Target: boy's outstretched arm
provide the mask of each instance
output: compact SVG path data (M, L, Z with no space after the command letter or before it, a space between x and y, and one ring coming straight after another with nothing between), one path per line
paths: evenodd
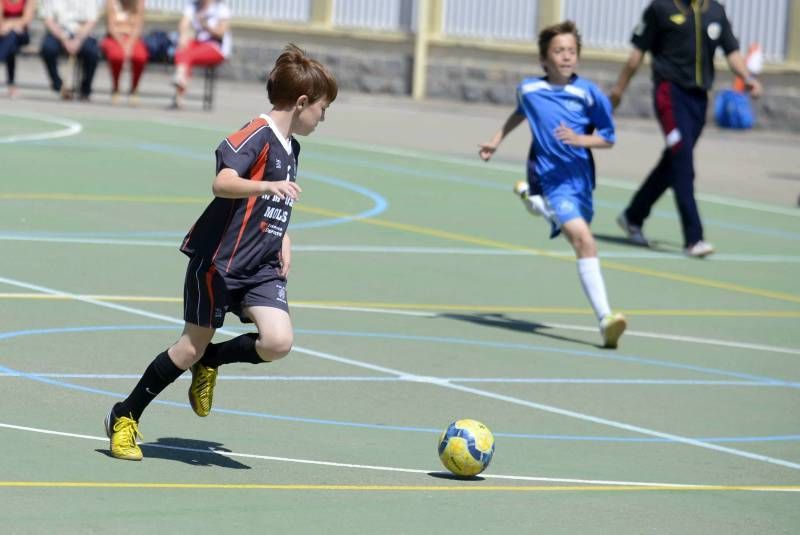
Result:
M515 109L509 116L501 129L497 131L497 132L489 142L479 144L479 155L484 161L488 161L494 153L506 135L512 131L525 120L524 116L520 114Z

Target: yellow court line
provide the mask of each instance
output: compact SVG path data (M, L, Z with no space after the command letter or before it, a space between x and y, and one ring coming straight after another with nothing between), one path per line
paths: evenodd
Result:
M752 295L796 303L800 303L800 296L786 293L760 289L698 277L631 266L616 262L603 260L603 268L638 274L680 282ZM487 239L403 223L398 223L375 219L357 219L356 222L419 234L494 248L506 250L525 252L568 262L575 263L574 259L541 249L525 247L505 242ZM305 206L306 210L315 213L332 217L346 217L348 215L333 211Z
M417 485L351 485L275 484L220 484L107 482L72 482L0 481L0 488L86 488L185 489L254 490L325 491L361 491L476 492L525 492L644 491L755 491L796 492L800 491L800 486L794 485L685 485L584 485L522 486L510 485L506 486L490 485L485 486L477 482L466 482L462 485L431 486Z
M31 200L64 201L109 202L147 203L162 204L206 204L211 201L212 197L156 196L124 195L71 194L69 193L0 193L0 200ZM296 210L314 212L303 206L294 206Z
M166 204L201 204L210 202L210 197L205 198L197 197L161 196L114 195L100 195L80 194L58 193L0 193L0 200L33 200L66 201L109 202L151 203Z
M594 313L588 308L564 307L538 307L466 304L462 305L448 304L396 303L358 301L293 301L292 304L297 307L311 307L366 308L392 310L446 312L509 313L555 314L570 315L591 315ZM677 317L711 317L791 319L800 317L800 311L712 309L619 309L624 313L641 317L646 316ZM75 295L80 298L111 302L132 302L177 303L183 302L181 297L106 295ZM55 295L19 292L21 293L0 293L0 299L17 300L56 300L66 301L74 299L72 295Z
M540 249L520 246L515 244L414 225L367 218L354 218L353 221L371 225L449 240L505 250L524 252L567 262L574 263L574 259ZM604 268L679 282L795 303L800 303L800 296L786 293L760 289L698 277L632 266L616 262L603 260ZM102 195L83 195L58 193L36 194L21 194L9 193L0 195L0 199L114 201L166 203L187 203L196 204L208 202L208 198L149 196ZM345 218L353 215L312 206L296 205L297 210L330 217Z

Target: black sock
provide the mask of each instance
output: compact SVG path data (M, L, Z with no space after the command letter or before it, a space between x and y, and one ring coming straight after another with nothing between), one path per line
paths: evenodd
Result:
M155 357L147 368L139 381L127 398L114 406L113 410L115 417L128 416L138 421L141 415L150 402L170 384L176 380L184 371L177 367L172 361L166 350Z
M247 333L218 344L209 344L203 356L200 361L204 366L215 368L223 364L238 362L246 362L255 364L259 364L265 362L258 354L255 348L255 344L258 337L258 333Z

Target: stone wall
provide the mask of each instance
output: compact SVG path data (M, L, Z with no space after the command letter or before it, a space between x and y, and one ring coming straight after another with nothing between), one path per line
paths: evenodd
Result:
M265 81L268 71L286 43L293 42L327 65L335 75L342 89L350 91L408 96L411 92L413 65L413 44L404 38L391 39L384 36L362 34L358 36L272 29L234 28L234 54L219 70L219 78ZM427 73L427 94L429 98L473 102L486 102L513 106L515 102L515 88L521 79L541 74L538 58L515 54L504 54L478 48L433 45L430 52ZM775 73L762 76L765 87L765 96L755 103L758 128L794 131L800 131L800 73ZM617 114L621 116L653 117L649 66L643 65L628 90ZM620 62L583 60L579 74L590 79L607 91L614 82L621 67ZM730 73L724 68L718 71L715 90L731 86ZM40 24L34 24L29 51L35 51L41 41L42 31ZM147 32L157 30L174 31L175 23L148 23ZM708 113L713 113L713 94Z

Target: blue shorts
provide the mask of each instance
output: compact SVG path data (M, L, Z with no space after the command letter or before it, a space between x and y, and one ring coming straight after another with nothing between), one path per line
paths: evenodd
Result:
M587 223L591 223L593 216L593 211L592 200L583 196L572 193L562 193L558 192L554 194L545 196L549 205L553 211L560 227L561 226L572 219L579 218L583 218Z
M580 191L568 184L561 184L549 192L544 193L543 197L547 202L548 206L552 212L551 223L551 230L550 239L554 238L560 234L561 227L570 220L578 218L582 218L590 225L594 215L592 196L591 190L586 190Z

